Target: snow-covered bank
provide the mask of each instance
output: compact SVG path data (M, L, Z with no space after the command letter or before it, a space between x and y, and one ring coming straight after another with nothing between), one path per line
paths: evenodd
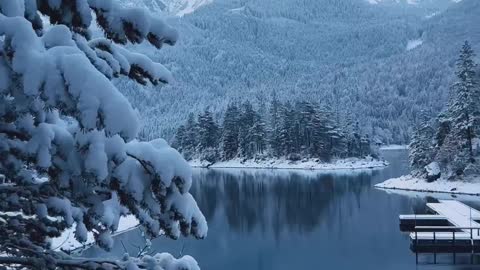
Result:
M52 249L56 250L60 250L73 251L85 247L92 245L95 241L93 233L89 232L88 237L86 243L81 243L76 240L74 236L75 230L75 226L72 227L64 231L63 231L62 235L56 238L51 239L51 245ZM139 224L138 220L132 215L124 217L121 217L119 221L118 228L114 235L116 235L127 232L137 227Z
M360 169L368 169L389 166L387 161L370 158L361 159L357 158L350 158L348 159L343 159L328 163L319 162L317 159L310 159L299 161L292 161L284 159L249 160L237 159L213 163L205 161L195 160L189 162L192 167L203 168L239 168L262 169L286 169L309 170L329 170Z
M408 175L397 178L390 179L382 183L375 185L375 187L383 189L389 189L411 191L425 192L436 193L447 193L454 194L473 195L480 196L480 179L473 179L469 181L462 180L454 181L450 181L442 179L429 183L425 179L413 177L413 176Z
M432 198L439 200L452 200L452 199L464 202L473 202L478 203L480 200L480 196L474 195L463 194L459 194L431 192L414 191L395 189L381 189L390 195L394 195L419 199Z
M408 150L408 145L386 145L381 147L380 146L380 150Z

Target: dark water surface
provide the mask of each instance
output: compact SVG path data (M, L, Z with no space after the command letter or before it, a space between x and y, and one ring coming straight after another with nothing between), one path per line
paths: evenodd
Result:
M162 238L152 240L152 249L158 252L169 252L175 255L184 254L193 255L204 270L250 270L273 269L277 270L308 269L366 269L371 270L402 269L416 269L414 254L410 253L408 236L399 232L398 215L423 211L427 198L423 195L406 195L392 194L373 188L376 183L408 173L407 152L401 151L386 151L382 154L392 165L381 170L326 173L307 171L263 170L194 170L195 182L191 191L207 219L209 226L208 236L205 240L183 239L175 241ZM132 255L136 254L137 246L144 245L140 230L134 230L117 237L114 249L110 254L94 246L84 252L83 256L120 256L125 252L122 243ZM480 269L470 266L418 266L419 269ZM472 206L477 198L461 198ZM448 263L450 257L438 258ZM425 262L431 258L425 256L420 259Z

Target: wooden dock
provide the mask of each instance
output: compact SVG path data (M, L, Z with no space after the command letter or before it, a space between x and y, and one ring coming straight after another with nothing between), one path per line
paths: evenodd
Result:
M473 263L473 257L476 253L480 253L480 211L454 200L441 200L437 203L428 203L427 208L434 214L430 215L399 215L401 231L410 232L410 248L416 254L417 264L418 262L418 253L434 253L434 263L436 263L436 253L453 253L453 263L455 263L457 253L470 253Z

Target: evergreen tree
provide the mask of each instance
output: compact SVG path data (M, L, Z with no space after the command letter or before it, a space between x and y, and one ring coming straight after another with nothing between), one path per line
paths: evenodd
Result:
M423 174L425 166L433 161L433 146L434 130L427 120L420 123L412 137L411 142L409 146L409 155L410 165L412 170L412 174Z
M288 157L295 152L294 149L294 138L293 138L295 122L295 117L294 112L290 104L286 104L282 109L281 116L281 121L279 133L279 147L281 155Z
M223 141L223 157L226 161L232 159L237 156L238 152L239 144L239 121L240 113L237 106L234 104L230 104L226 110L222 127L223 133L222 139Z
M457 61L457 72L456 70L457 81L453 87L455 95L455 98L449 107L449 111L453 124L453 128L460 137L459 139L464 139L470 158L473 159L473 146L472 142L473 138L477 136L477 132L480 122L480 91L476 79L476 66L473 60L475 55L468 41L466 41L462 48L459 59Z
M473 150L479 146L473 145L479 136L480 118L480 89L477 81L476 66L473 60L475 55L469 43L465 42L461 49L459 58L456 65L456 81L451 88L452 93L450 99L447 109L439 115L433 127L425 121L418 127L412 139L411 146L410 160L413 172L420 175L425 173L424 167L432 162L438 163L440 168L447 178L456 178L466 174L466 172L480 173L480 169L476 161L477 154ZM432 144L432 138L435 140Z
M311 151L312 143L312 135L314 131L313 120L315 114L315 110L312 104L308 102L301 102L297 103L297 107L296 112L298 119L297 121L299 125L298 143L302 153L306 155L310 155Z
M182 141L182 152L187 159L189 159L196 153L198 144L199 143L198 132L198 124L195 117L193 113L190 113L187 121L185 125L185 129L184 134Z
M242 105L243 109L240 116L239 131L239 138L240 152L242 157L248 158L252 158L255 153L255 148L254 146L252 132L251 132L256 120L256 114L251 103L247 101L247 102Z
M233 103L227 107L222 125L221 136L221 148L213 146L212 142L206 143L208 139L215 137L214 133L208 130L217 130L209 112L199 116L199 123L196 123L192 115L185 126L178 129L175 141L182 141L181 149L187 157L197 156L201 157L217 155L211 151L221 150L223 159L229 160L237 156L249 159L265 154L276 157L284 157L292 159L298 159L302 157L319 158L327 162L333 157L343 158L348 157L362 157L373 154L368 136L361 135L358 122L353 128L351 124L342 128L332 120L332 113L326 110L322 110L310 102L297 102L294 107L288 103L284 105L277 101L274 95L271 106L270 104L268 129L260 113L249 102L243 103L240 110ZM191 147L195 134L189 134L189 130L194 130L198 133L197 146L190 155L185 154Z
M360 151L359 155L350 155L353 157L360 157L362 158L367 156L370 155L373 157L378 157L376 153L372 150L371 142L369 136L367 135L365 135L361 137L360 142Z
M266 135L265 124L262 119L260 114L257 113L255 116L255 120L254 124L251 129L251 138L253 145L253 151L257 154L263 154L266 149Z
M321 158L323 160L328 161L331 155L330 151L328 147L329 143L328 134L328 130L327 121L321 111L317 110L314 115L312 119L312 135L311 139L312 141L311 154L312 156Z
M51 246L51 238L61 237L67 229L72 230L71 234L79 243L88 244L91 239L104 250L112 250L114 243L113 236L126 216L137 221L149 238L166 237L177 239L182 235L204 238L208 230L206 220L189 191L192 184L192 174L186 161L162 139L147 141L137 140L141 124L136 110L114 84L113 80L118 77L138 83L155 85L172 82L172 75L165 67L140 53L130 51L131 47L122 44L148 43L159 50L164 44L175 45L178 33L159 18L140 8L128 8L115 1L62 0L46 1L0 0L0 258L0 269L183 269L198 270L198 263L189 256L178 258L166 253L153 254L146 248L131 258L127 252L122 258L80 258ZM91 40L90 31L95 21L102 31ZM43 18L50 18L45 28Z
M452 87L452 96L446 113L442 117L440 126L448 131L443 147L439 153L443 163L448 165L455 174L461 175L468 164L474 162L473 142L474 138L478 137L478 129L480 122L480 106L479 102L480 98L480 93L476 79L476 66L473 60L475 55L469 43L466 41L461 50L459 59L457 61L457 66L456 74L457 80Z
M216 148L218 145L219 129L210 111L206 109L204 113L199 115L198 120L198 146L200 151L205 150L209 148Z
M172 147L173 147L179 151L182 152L184 151L184 145L186 137L186 132L185 127L184 125L180 125L175 134L175 135L174 139L172 143Z
M337 127L336 127L332 129L331 129L328 134L329 134L331 147L331 152L333 156L341 158L344 158L348 156L347 139L343 130Z
M272 95L272 100L270 105L269 116L270 125L269 128L269 136L268 136L270 147L272 151L273 156L278 157L282 155L282 151L280 141L281 120L280 117L282 109L282 104L278 101L275 90Z

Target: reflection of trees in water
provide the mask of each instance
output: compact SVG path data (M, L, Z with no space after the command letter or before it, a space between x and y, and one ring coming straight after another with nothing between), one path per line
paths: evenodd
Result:
M360 194L371 187L371 180L376 171L360 172L349 174L322 174L294 172L279 172L247 170L197 170L194 175L196 181L191 191L209 222L217 215L217 218L225 218L230 228L238 232L250 232L255 229L266 231L273 231L277 237L284 231L304 233L310 232L324 222L328 226L332 226L332 211L342 211L344 197L347 193L355 199L356 207L360 208Z

